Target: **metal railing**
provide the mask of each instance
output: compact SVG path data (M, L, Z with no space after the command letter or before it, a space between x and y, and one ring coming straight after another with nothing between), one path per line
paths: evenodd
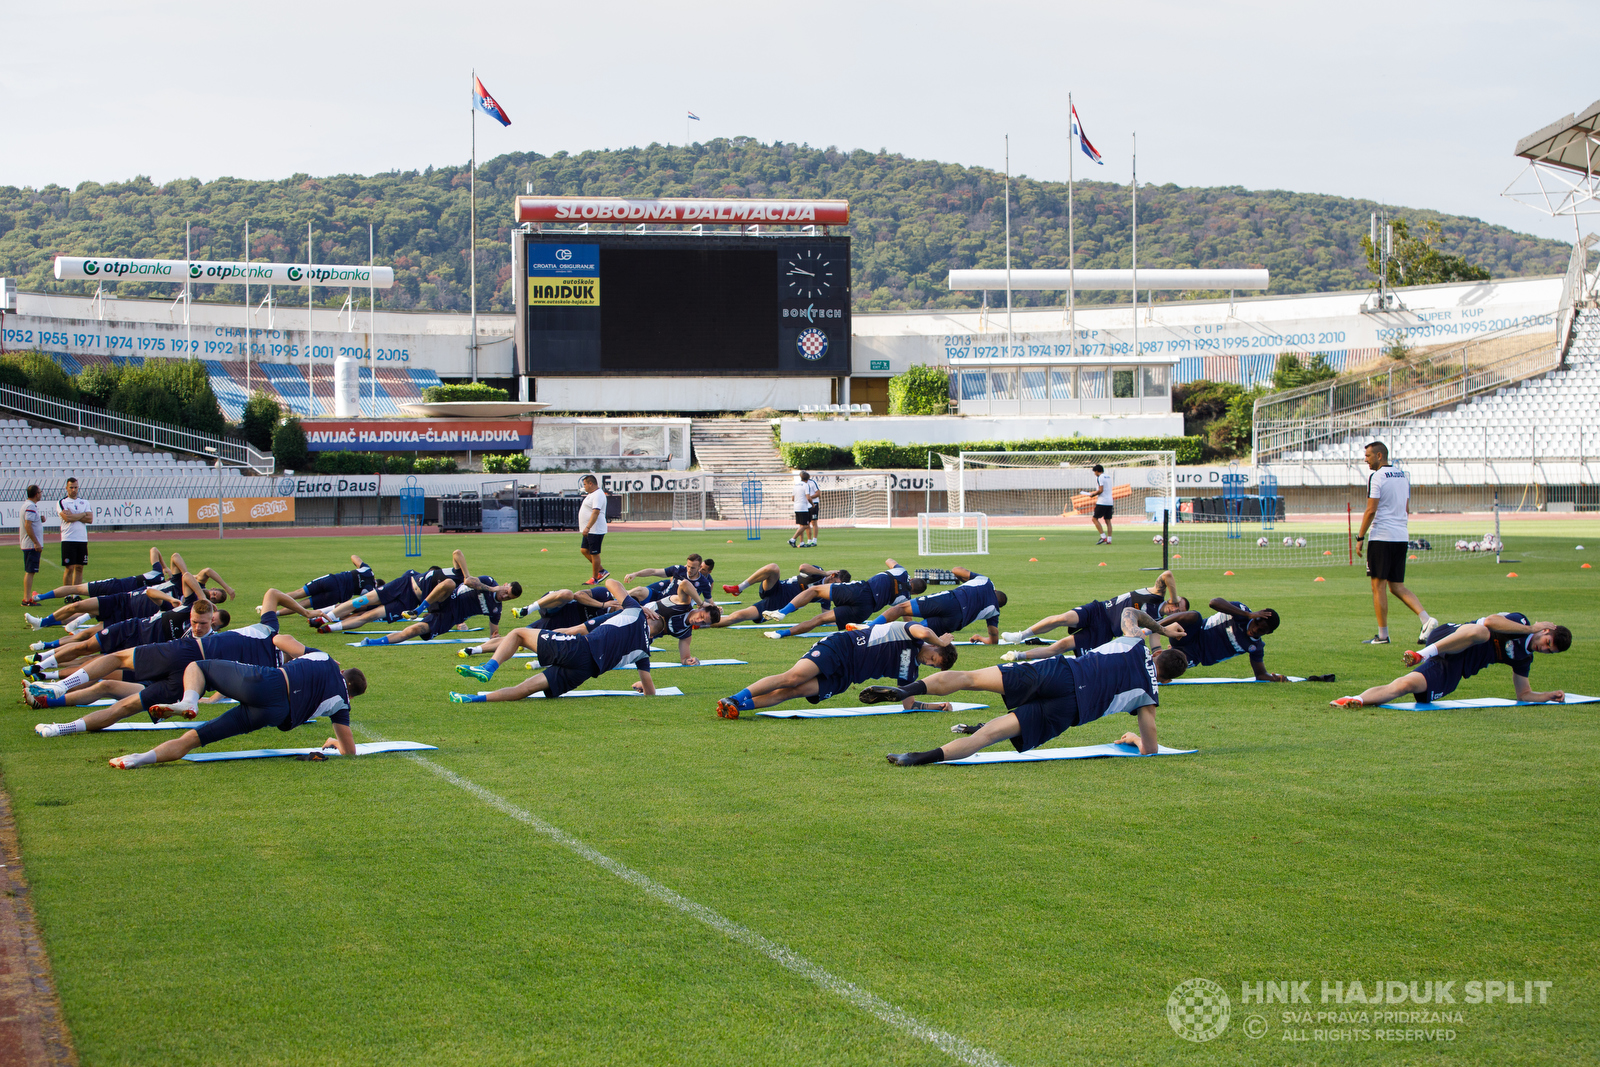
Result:
M1594 287L1589 276L1587 252L1590 247L1600 241L1600 236L1592 234L1575 243L1566 274L1557 313L1557 346L1564 359L1569 347L1579 308L1590 298Z
M1467 400L1476 395L1520 382L1561 366L1562 348L1547 341L1495 361L1474 365L1471 361L1471 348L1486 338L1414 360L1403 361L1261 398L1254 405L1253 441L1257 462L1268 462L1290 451L1309 450L1377 424L1417 417Z
M145 421L124 415L86 407L25 390L0 386L0 408L87 432L119 437L153 447L183 452L247 467L260 474L270 474L276 467L271 453L258 452L246 442L234 439L213 437L170 425Z

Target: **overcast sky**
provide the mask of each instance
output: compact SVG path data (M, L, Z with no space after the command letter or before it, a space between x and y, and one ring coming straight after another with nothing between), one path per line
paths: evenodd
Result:
M1008 131L1013 172L1058 181L1068 177L1067 91L1106 164L1076 158L1077 175L1127 182L1130 135L1137 130L1141 181L1329 193L1462 214L1569 241L1574 229L1499 196L1523 168L1511 153L1517 139L1600 98L1591 60L1600 45L1600 10L1593 0L1266 2L952 4L948 2L663 3L599 0L570 3L341 3L200 4L85 1L8 5L0 88L0 184L42 186L118 179L356 173L465 161L469 151L469 72L474 68L514 121L508 130L479 118L479 159L512 150L553 152L683 141L688 110L693 139L741 135L1000 167Z

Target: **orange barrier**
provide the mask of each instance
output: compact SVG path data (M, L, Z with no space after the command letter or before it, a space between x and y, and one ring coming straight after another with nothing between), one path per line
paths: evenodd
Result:
M1092 490L1080 495L1075 495L1072 499L1072 511L1079 515L1090 515L1099 496L1099 490ZM1113 503L1132 497L1133 489L1130 484L1113 485L1112 492ZM1068 513L1063 511L1063 516Z

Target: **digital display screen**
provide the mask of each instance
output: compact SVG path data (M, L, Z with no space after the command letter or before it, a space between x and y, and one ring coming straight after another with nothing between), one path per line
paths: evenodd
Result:
M761 237L752 235L576 234L526 234L526 373L537 376L672 375L722 375L840 376L850 374L849 237Z

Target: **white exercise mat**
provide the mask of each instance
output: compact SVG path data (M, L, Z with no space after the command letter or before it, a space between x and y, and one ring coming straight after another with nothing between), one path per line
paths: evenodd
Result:
M694 666L746 665L748 661L733 659L701 659ZM658 661L652 660L651 670L680 668L686 665L675 661ZM536 658L536 654L529 652L515 653L513 658ZM637 669L630 665L611 668L615 670L632 670ZM529 669L537 669L542 665L535 663L529 665Z
M106 727L101 732L157 731L162 730L179 730L196 729L206 723L200 720L184 720L180 716L153 723L143 722L119 722ZM317 720L310 720L298 725L305 726Z
M607 689L571 691L562 695L561 698L621 696L629 697L640 697L646 695L631 689L616 690ZM680 696L684 695L681 689L677 687L657 687L654 696ZM547 696L545 692L537 692L523 699L543 698ZM478 691L478 695L486 695L491 691Z
M338 749L292 748L288 749L260 749L205 753L192 753L181 758L193 762L207 762L280 757L292 757L325 751L330 757L339 757ZM436 746L414 742L396 741L357 743L356 755L371 755L390 752L435 750Z
M1035 749L1021 753L1013 751L979 752L959 760L943 761L945 765L969 765L1057 760L1088 759L1110 757L1136 757L1141 755L1137 746L1118 743L1067 748ZM1158 745L1157 756L1193 754L1199 750L1180 750Z
M1558 702L1533 702L1494 697L1426 702L1394 702L1380 705L1387 708L1411 710L1440 710L1523 706L1556 706ZM1561 704L1583 704L1600 702L1600 697L1589 696L1568 692Z
M340 632L344 633L359 634L370 636L381 636L403 632L404 628L396 630L370 630L363 627ZM476 633L483 632L484 627L466 627L458 629L454 628L447 632L454 633Z
M200 704L202 709L210 707L228 707L237 703L236 701L230 698L226 698L213 702ZM83 706L94 707L111 706L118 701L113 698L102 698L87 705L80 705Z
M1160 684L1164 686L1175 685L1210 685L1233 684L1282 684L1253 678L1235 677L1188 678L1184 677ZM1287 681L1291 683L1307 681L1302 677L1288 676Z
M481 638L452 638L438 637L427 640L417 637L403 642L380 645L365 646L360 642L347 642L348 647L421 647L460 644L478 644L483 642ZM375 636L385 636L379 632L367 632L358 630L342 632L356 635Z
M899 703L890 702L881 704L856 707L824 708L812 707L781 710L777 709L762 710L755 714L767 717L795 719L855 717L883 715L925 713L925 709L904 709ZM951 702L951 712L962 712L988 709L988 705L978 703Z

